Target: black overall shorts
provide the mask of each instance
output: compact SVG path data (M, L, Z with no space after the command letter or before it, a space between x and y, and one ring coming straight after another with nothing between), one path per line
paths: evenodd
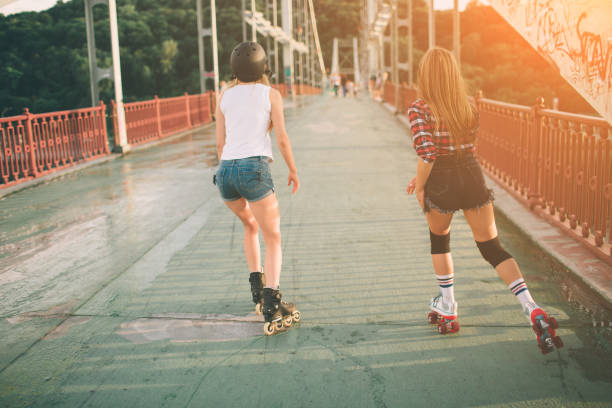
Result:
M460 151L448 156L438 156L435 161L431 172L425 186L424 212L429 212L431 208L441 213L453 213L460 209L464 210L480 208L494 200L493 191L487 188L480 165L472 152Z

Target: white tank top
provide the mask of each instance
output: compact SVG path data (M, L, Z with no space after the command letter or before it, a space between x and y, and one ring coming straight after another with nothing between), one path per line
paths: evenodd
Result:
M228 160L239 159L254 156L266 156L273 160L271 140L268 130L270 122L271 105L270 100L270 87L262 84L237 85L225 91L220 101L220 109L225 117L226 138L221 160Z

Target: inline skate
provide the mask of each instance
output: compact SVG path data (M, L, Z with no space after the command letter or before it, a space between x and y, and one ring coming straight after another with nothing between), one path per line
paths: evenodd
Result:
M555 346L558 350L563 347L563 343L560 337L556 335L556 330L558 327L558 323L554 317L549 317L545 311L539 307L534 305L535 306L530 313L526 309L526 315L528 315L533 330L536 335L538 346L543 354L551 353Z
M431 310L426 317L431 325L437 325L439 334L455 333L458 332L460 327L457 318L457 303L447 304L444 300L441 294L431 299L429 306Z
M273 335L282 331L285 331L291 327L293 323L299 322L301 318L301 314L294 304L285 302L281 300L282 294L277 290L269 288L263 288L263 307L262 309L265 320L264 329L264 333L269 336Z
M263 294L264 282L265 278L263 272L251 272L249 278L249 280L251 287L252 298L255 305L255 311L257 315L261 315L262 313Z

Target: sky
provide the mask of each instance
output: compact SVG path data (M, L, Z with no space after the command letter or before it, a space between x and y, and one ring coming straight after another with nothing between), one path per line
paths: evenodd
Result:
M57 3L57 0L19 0L12 2L8 0L0 0L0 12L6 15L26 11L39 11L47 9L51 7Z
M58 0L17 0L13 2L10 0L0 0L0 13L7 15L10 14L26 11L39 11L47 9L53 6ZM453 0L434 0L434 9L449 9L453 7ZM469 0L459 0L460 9L464 9Z

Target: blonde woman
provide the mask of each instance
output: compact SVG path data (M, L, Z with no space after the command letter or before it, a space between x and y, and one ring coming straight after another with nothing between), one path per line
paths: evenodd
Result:
M450 52L441 48L432 48L423 57L420 63L418 75L419 98L413 102L408 111L414 145L418 156L417 175L408 185L407 190L409 194L415 193L419 203L425 213L430 232L432 262L439 286L439 295L431 299L428 320L433 324L437 324L440 333L457 332L459 327L453 289L454 279L453 263L450 250L450 226L454 211L462 210L471 228L476 244L484 259L489 262L519 301L536 334L542 354L563 346L561 339L554 334L558 323L534 302L517 264L510 254L504 250L499 241L494 217L492 191L486 187L482 171L474 155L474 144L478 126L478 114L468 100L458 65Z
M300 320L300 313L293 304L281 301L281 294L278 290L282 261L279 208L269 167L273 157L269 131L274 128L279 149L289 169L288 185L293 184L293 195L299 188L299 181L290 142L285 128L282 97L278 91L270 87L265 72L267 68L267 57L262 47L255 42L244 42L235 47L231 55L231 68L235 77L220 95L216 109L216 139L218 156L220 164L214 180L227 207L240 219L244 227L244 249L247 263L251 273L249 278L253 299L258 313L263 312L265 320L264 331L266 335L273 335ZM266 247L264 275L261 270L259 239L259 229L261 229Z

